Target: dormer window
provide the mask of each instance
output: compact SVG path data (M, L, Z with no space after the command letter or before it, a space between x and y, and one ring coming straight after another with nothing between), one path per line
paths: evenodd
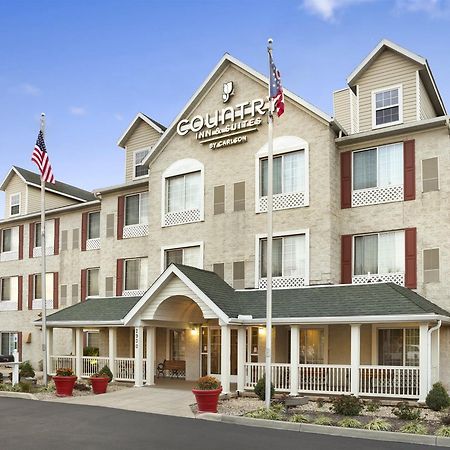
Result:
M15 216L20 214L20 204L21 194L19 193L15 193L10 196L10 216Z
M138 150L134 152L133 157L133 175L134 179L136 179L144 177L148 175L148 168L142 164L143 161L148 154L149 153L149 149L144 149L142 150Z
M403 123L402 92L402 86L396 86L386 89L372 91L372 121L373 128L377 128L392 125Z

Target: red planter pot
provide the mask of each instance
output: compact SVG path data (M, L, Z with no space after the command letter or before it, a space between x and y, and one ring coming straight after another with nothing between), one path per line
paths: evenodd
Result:
M93 393L96 394L102 394L106 393L109 381L109 377L91 377L90 380L92 387Z
M220 393L222 392L222 387L214 390L203 390L193 389L192 391L196 398L198 410L199 414L205 412L217 413L217 407Z
M59 397L63 397L72 396L74 386L78 376L53 376L52 379L54 380L56 389L56 395Z

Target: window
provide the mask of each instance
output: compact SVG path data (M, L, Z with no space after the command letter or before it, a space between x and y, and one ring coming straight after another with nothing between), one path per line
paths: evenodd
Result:
M12 332L2 332L1 334L0 332L1 348L1 354L4 355L9 355L13 354L14 350L18 350L18 333Z
M99 296L99 268L90 268L92 269L87 269L87 296L90 297Z
M91 212L88 216L88 223L87 238L90 239L96 239L100 237L100 212Z
M46 220L45 223L45 240L46 248L53 248L54 244L54 220ZM39 249L42 245L41 238L42 238L41 231L41 223L39 222L35 224L35 229L34 234L35 232L34 247Z
M300 364L324 364L324 329L300 329Z
M378 329L378 364L386 366L419 366L419 328L407 328L405 329Z
M192 173L171 177L166 179L167 198L166 211L169 213L197 209L201 209L201 173L199 172Z
M186 265L199 268L203 268L202 253L200 245L186 247L166 249L164 251L164 268L167 268L171 263L180 264Z
M213 272L217 274L220 278L224 279L224 263L216 263L214 264L213 265Z
M42 300L42 285L41 281L42 279L41 274L34 274L34 283L33 300ZM53 301L53 282L54 278L53 273L46 273L46 301Z
M85 348L88 347L92 348L97 350L97 352L99 351L100 343L100 332L97 330L90 330L84 332L85 338Z
M423 275L425 283L434 282L439 282L439 268L440 264L439 259L439 247L434 249L425 249L423 252Z
M373 128L389 125L397 124L403 122L402 113L402 93L401 86L391 88L372 92L373 122Z
M247 338L249 346L248 352L250 355L250 360L251 362L255 362L257 363L259 359L259 328L257 327L250 327L249 332L247 335Z
M3 253L14 252L18 252L19 242L19 227L15 227L11 228L2 230L1 251Z
M130 195L125 197L125 225L148 225L148 192L144 192L142 193Z
M237 182L239 183L234 183L234 211L240 211L245 210L245 182Z
M422 190L425 194L425 192L435 191L439 190L439 180L438 159L437 157L431 158L422 160Z
M353 266L354 275L380 274L397 273L404 273L405 269L405 235L403 230L359 236L354 236L354 268Z
M304 192L305 188L305 162L304 151L300 150L273 157L273 194L283 194L300 192ZM268 158L260 159L260 196L267 196L268 188Z
M358 190L372 188L381 188L385 187L403 185L403 143L397 143L382 146L371 149L353 152L353 190Z
M139 150L135 151L133 156L134 160L133 164L134 170L134 178L140 178L148 175L148 168L142 164L143 161L148 154L149 153L149 149L145 149L143 150Z
M169 330L170 334L170 354L172 360L184 360L185 358L186 345L185 340L185 330L176 329Z
M221 214L225 212L225 188L224 184L219 186L215 186L214 189L214 215Z
M20 215L20 206L21 194L19 193L15 193L10 196L10 216Z
M305 235L291 235L293 236L273 237L272 274L273 277L305 277ZM260 239L260 273L263 278L267 277L267 238Z
M147 290L148 286L147 278L148 278L147 270L148 268L148 258L137 258L135 259L131 259L125 260L125 264L124 291L143 291Z
M18 302L18 277L6 277L0 279L0 301L13 301Z
M245 287L245 262L243 261L233 262L233 288L236 289L244 289Z

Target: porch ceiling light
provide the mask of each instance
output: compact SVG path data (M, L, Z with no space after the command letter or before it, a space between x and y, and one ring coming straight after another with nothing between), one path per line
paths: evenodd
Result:
M191 326L191 335L194 336L198 336L199 334L199 330L197 326Z
M258 330L258 334L261 335L265 335L266 333L266 328L264 327L259 327Z

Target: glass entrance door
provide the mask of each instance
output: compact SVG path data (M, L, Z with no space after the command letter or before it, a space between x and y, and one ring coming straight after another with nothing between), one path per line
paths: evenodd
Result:
M210 328L210 374L215 375L221 375L221 332L220 328Z

